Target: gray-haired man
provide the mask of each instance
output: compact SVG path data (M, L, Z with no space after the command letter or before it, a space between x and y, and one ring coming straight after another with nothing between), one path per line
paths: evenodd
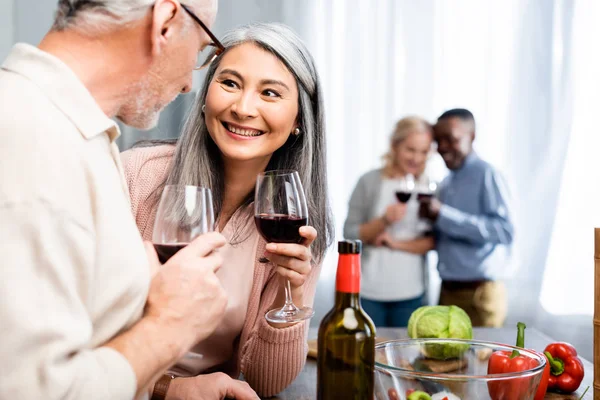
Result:
M0 252L3 258L0 283L0 361L0 399L129 399L146 396L162 373L194 344L208 336L218 325L228 300L215 274L223 261L215 250L226 242L220 234L209 234L193 242L161 267L151 245L144 246L130 212L127 189L114 140L120 135L112 116L140 129L155 126L160 111L178 94L190 91L193 71L199 50L209 44L208 29L195 19L211 25L216 15L216 0L190 0L184 7L176 0L60 0L54 26L37 47L17 43L0 70L0 172ZM240 399L258 398L246 384L220 376L210 389L217 399L231 394ZM165 385L158 385L153 398L164 397Z

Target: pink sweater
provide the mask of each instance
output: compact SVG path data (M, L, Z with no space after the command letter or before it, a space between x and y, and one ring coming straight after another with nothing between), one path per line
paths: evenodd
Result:
M286 328L279 329L271 327L264 318L282 284L271 263L265 264L258 261L265 251L265 242L261 237L257 247L252 287L244 325L238 338L239 344L236 349L234 371L230 374L235 377L242 373L244 378L260 396L272 396L283 390L295 379L302 369L306 360L308 324L306 321ZM151 240L156 209L147 198L166 178L174 151L174 146L163 145L161 146L134 149L122 153L123 165L131 199L132 210L139 230L145 240ZM312 305L316 288L320 267L313 264L313 268L305 285L305 305Z

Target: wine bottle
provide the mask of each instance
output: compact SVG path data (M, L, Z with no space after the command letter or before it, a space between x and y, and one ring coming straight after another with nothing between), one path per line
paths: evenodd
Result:
M358 240L354 241L347 240L338 242L338 250L339 256L336 279L336 287L335 304L333 308L323 319L320 325L318 334L317 371L317 399L324 400L334 399L361 400L373 400L374 385L375 326L369 317L362 309L360 301L360 254L362 246L362 242Z

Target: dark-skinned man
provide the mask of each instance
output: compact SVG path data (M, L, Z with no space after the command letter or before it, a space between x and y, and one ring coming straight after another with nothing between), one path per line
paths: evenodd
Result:
M439 152L450 171L449 175L440 185L437 196L428 201L421 203L420 214L433 222L438 258L438 269L442 282L439 305L456 305L468 312L474 326L499 327L504 323L507 311L506 287L500 279L507 271L514 230L508 207L508 195L503 179L494 168L475 153L472 145L475 138L475 120L472 113L465 109L453 109L441 114L434 128L434 136Z

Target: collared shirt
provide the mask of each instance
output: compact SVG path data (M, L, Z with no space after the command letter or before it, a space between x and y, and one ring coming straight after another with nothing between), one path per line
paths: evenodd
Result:
M121 354L102 345L138 320L142 313L149 286L149 268L142 241L130 211L126 186L115 140L119 134L116 124L105 115L81 81L65 64L55 57L29 45L16 44L0 70L0 225L0 253L2 257L0 287L0 324L2 335L0 342L0 398L25 399L133 399L137 384L132 367Z
M513 225L510 218L507 190L500 175L492 166L473 153L468 155L460 169L454 171L441 183L438 195L442 205L438 218L434 226L436 237L436 247L439 259L438 268L441 278L445 280L473 281L487 279L493 280L503 276L508 267L510 248L513 238Z

